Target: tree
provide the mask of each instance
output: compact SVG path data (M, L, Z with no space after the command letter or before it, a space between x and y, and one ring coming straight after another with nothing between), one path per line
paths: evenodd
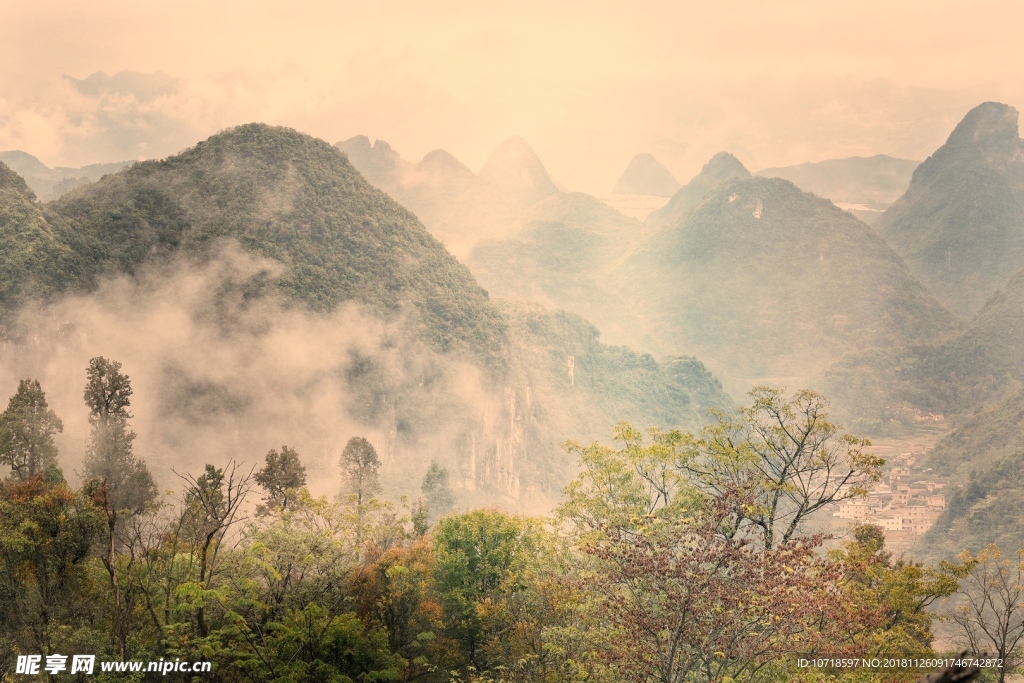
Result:
M38 380L25 379L20 381L17 391L10 399L8 407L0 416L0 463L10 466L15 477L26 480L43 471L47 466L56 464L57 449L52 436L63 431L63 423L49 407Z
M100 512L86 496L69 488L57 468L49 468L45 473L26 480L0 481L0 630L0 670L14 671L14 654L29 652L47 654L64 651L69 640L81 636L88 637L89 626L97 614L95 593L87 562L92 544L101 535L104 521Z
M598 596L597 611L610 633L598 649L608 666L617 671L617 680L660 683L749 678L787 653L814 648L820 638L814 625L822 621L822 613L839 603L839 572L815 555L822 538L800 536L768 548L737 532L736 524L756 503L759 492L748 484L721 483L713 491L692 481L686 464L693 455L694 438L680 433L654 431L650 442L624 423L615 430L620 448L569 446L581 453L582 472L566 489L566 499L558 514L576 528L580 550L591 559L586 587Z
M860 611L858 618L846 620L857 625L847 630L845 640L864 656L885 656L928 657L933 655L931 644L933 639L932 626L934 614L930 608L937 599L949 596L957 590L957 580L947 572L930 568L903 558L893 559L892 553L886 550L884 531L875 525L862 525L853 530L853 539L847 542L841 550L830 553L830 558L840 564L844 577L843 592L846 597L843 609Z
M450 483L449 471L435 462L432 462L422 481L421 490L426 500L429 516L435 521L454 507L455 499Z
M234 462L228 465L227 471L207 463L203 474L197 478L190 475L179 475L186 483L185 499L184 526L190 538L193 549L198 551L198 581L182 590L194 588L196 597L195 615L199 634L204 637L208 635L209 631L205 616L205 605L210 583L223 539L231 527L239 521L238 515L251 489L252 471L240 472Z
M286 446L282 446L280 454L273 448L266 454L264 467L254 474L254 481L264 489L264 505L259 509L262 514L277 508L289 509L289 505L293 504L297 493L306 483L306 468L302 464L296 451Z
M352 437L345 446L340 459L342 473L343 489L348 495L352 496L357 507L361 507L371 498L381 491L379 476L380 462L376 451L370 442L363 437Z
M829 420L827 399L815 392L802 390L788 400L780 390L768 387L758 387L750 392L753 402L750 407L740 409L738 419L717 412L717 423L705 429L695 445L695 453L684 464L700 488L713 493L745 486L758 493L755 505L743 512L736 526L749 522L759 529L766 549L792 540L810 515L833 503L866 494L868 485L879 480L884 460L864 450L871 444L869 440L842 433L840 427Z
M133 610L130 592L124 593L120 584L117 559L121 545L118 536L127 518L141 514L156 497L156 486L146 465L134 455L132 447L136 434L129 428L131 387L129 376L120 373L121 363L101 357L92 358L88 367L84 399L89 409L91 432L86 454L85 467L89 482L86 487L107 518L107 543L102 559L109 575L114 599L112 623L120 657L124 657L128 638L128 617Z
M156 497L155 485L146 465L133 454L133 443L137 435L130 429L128 421L132 416L129 411L132 389L129 377L121 372L121 363L100 357L91 359L87 372L87 382L84 394L85 402L90 411L89 418L91 429L85 461L87 475L102 486L107 497L106 506L114 517L123 512L138 514Z
M483 603L525 589L524 573L538 546L538 532L531 520L510 516L496 510L478 510L468 513L446 517L439 523L434 536L435 580L443 610L446 631L462 645L466 659L480 672L487 668L482 649L494 627L481 618Z
M974 653L989 653L1004 663L998 671L998 678L1001 683L1018 668L1016 659L1024 648L1024 549L1019 549L1013 558L1004 558L998 547L992 543L975 556L966 551L960 555L960 564L944 563L945 569L960 580L960 587L945 614L956 626L967 647Z

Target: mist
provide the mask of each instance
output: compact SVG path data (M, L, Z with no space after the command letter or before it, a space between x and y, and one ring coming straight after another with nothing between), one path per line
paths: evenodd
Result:
M98 355L121 362L133 385L131 425L138 435L135 451L148 465L161 488L180 484L174 472L197 472L206 462L221 466L233 459L248 466L261 465L267 450L287 444L297 450L308 469L311 493L333 495L341 488L337 459L350 436L366 436L379 452L387 497L418 493L419 482L432 460L450 468L457 488L472 489L478 477L457 459L452 443L486 413L500 414L501 402L474 366L443 357L399 332L405 323L400 317L385 322L350 303L327 315L317 315L283 302L257 283L272 282L282 266L255 258L228 244L203 264L182 260L105 281L94 293L72 296L22 311L3 341L0 362L0 396L12 396L20 378L39 378L51 406L65 423L58 441L61 465L71 481L80 477L89 425L82 395L88 360Z

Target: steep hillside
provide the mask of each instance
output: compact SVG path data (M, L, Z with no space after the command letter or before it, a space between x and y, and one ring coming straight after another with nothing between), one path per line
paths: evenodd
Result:
M515 382L519 390L507 400L514 408L515 429L513 441L520 440L526 451L542 449L547 455L533 461L550 466L552 481L562 481L572 465L559 456L554 446L569 438L587 441L597 438L606 439L612 424L625 419L640 427L690 428L705 422L709 408L731 408L732 402L717 379L696 358L674 357L656 361L651 355L638 353L626 347L605 345L598 341L599 331L579 316L565 313L553 313L535 304L508 302L500 306L508 322L514 358Z
M914 274L950 309L965 316L973 315L995 291L1024 266L1024 143L1018 135L1018 111L1007 105L987 102L970 111L958 125L943 146L917 168L907 192L878 219L877 228L894 250L902 256Z
M737 377L808 377L850 351L935 339L954 327L950 316L912 277L899 257L867 226L828 201L803 192L789 182L781 179L748 178L725 181L707 195L702 203L646 239L616 271L617 282L632 295L637 307L643 307L653 334L671 347L691 352Z
M688 212L700 204L708 194L724 181L735 178L748 178L751 174L736 157L726 152L718 152L687 185L678 190L664 207L651 213L646 220L647 224L656 227L675 223L683 219Z
M56 236L45 219L32 191L23 179L0 161L0 325L6 316L4 312L23 302L26 295L47 294L68 259L69 251Z
M612 194L646 195L664 197L671 197L680 189L680 185L670 171L657 161L652 154L643 153L635 155L612 190Z
M343 301L356 300L385 315L407 310L415 314L422 333L439 349L466 348L493 361L505 326L471 275L433 239L411 213L366 182L341 153L327 144L289 129L250 124L221 133L183 153L161 161L142 162L46 205L49 221L61 239L74 253L74 286L91 288L103 276L136 270L140 265L183 252L201 257L216 241L236 239L246 251L280 262L287 270L277 283L286 296L315 310L331 310Z
M913 172L920 162L881 155L870 157L856 157L801 164L793 166L762 169L755 174L764 177L777 177L791 181L803 190L831 200L839 206L871 224L897 199L907 190Z
M1024 467L1024 392L1019 392L1001 404L969 418L935 447L930 456L930 464L942 473L953 477L945 511L922 543L932 556L950 558L965 549L976 552L992 541L1008 552L1024 546L1024 478L1020 475Z
M961 332L944 343L877 350L844 358L827 372L824 382L825 389L849 413L869 422L908 421L916 415L929 412L947 415L967 414L987 404L1000 401L1024 386L1024 270L996 292Z

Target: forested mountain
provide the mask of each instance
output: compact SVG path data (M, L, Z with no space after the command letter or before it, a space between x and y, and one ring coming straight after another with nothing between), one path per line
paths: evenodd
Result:
M869 227L847 213L781 179L739 178L722 182L689 212L663 212L661 228L646 238L616 270L617 280L643 308L651 333L668 348L684 349L716 363L734 375L761 377L810 377L850 351L937 339L956 327L951 317L910 274L901 260Z
M653 155L645 153L635 155L612 189L612 194L623 194L646 195L662 197L671 197L680 189L680 185L671 172L655 159Z
M905 260L912 271L950 310L968 317L977 312L991 295L1024 267L1024 143L1018 134L1018 111L1004 104L987 102L971 110L956 127L944 145L915 170L909 190L878 219L877 230Z
M0 326L5 321L4 308L11 308L23 302L25 295L46 293L54 286L51 277L68 257L68 249L58 238L47 222L33 192L24 180L0 161Z
M692 209L702 202L706 195L724 181L733 178L750 178L750 173L736 157L727 152L719 152L702 168L701 172L675 193L666 205L648 216L646 223L655 227L669 224L679 221Z
M791 181L803 190L831 200L871 225L897 199L907 190L913 172L920 162L881 155L869 157L855 157L806 163L792 166L761 169L756 175L764 177L777 177Z
M289 129L252 124L223 132L176 156L137 164L41 206L21 179L4 167L0 179L5 305L16 347L9 358L25 367L46 362L44 348L73 355L88 347L80 338L101 335L82 317L92 304L61 306L62 296L88 297L119 276L142 293L118 295L182 316L181 333L197 348L207 347L223 367L249 367L259 374L261 358L278 364L266 345L289 326L323 330L339 346L326 354L307 340L293 341L297 375L278 378L276 389L295 409L285 416L245 371L234 375L185 358L177 345L135 350L159 394L150 397L166 448L180 448L201 436L221 445L224 432L237 434L222 447L241 456L263 437L260 411L278 411L275 422L314 420L306 428L313 448L329 450L330 426L302 414L316 396L337 397L339 411L374 438L394 470L417 471L422 459L441 456L463 485L508 496L551 494L571 473L559 446L566 438L602 438L616 420L629 415L641 424L692 425L703 420L706 408L730 406L730 400L697 360L656 362L653 358L597 342L597 330L580 318L539 310L499 309L463 266L401 205L369 184L335 147ZM31 330L18 308L30 293L56 310L40 323L65 330ZM422 165L484 183L444 153L434 153ZM252 261L239 266L223 256L233 243ZM43 348L16 342L35 334L47 340ZM382 146L379 166L385 174L390 156ZM589 210L619 215L594 201ZM367 327L340 334L330 326ZM104 329L101 336L116 345L116 336ZM238 437L238 424L251 425Z
M287 129L252 124L223 132L181 154L161 161L142 162L47 205L46 215L59 240L71 250L70 262L58 273L49 274L57 287L90 288L103 276L133 271L146 263L183 253L201 257L219 240L236 239L246 251L281 262L287 270L276 283L286 296L315 310L331 310L343 301L356 300L385 315L407 308L414 312L424 335L440 350L463 347L481 358L494 358L503 336L503 323L467 270L450 256L408 211L366 182L344 157L327 144Z
M952 477L953 485L947 496L947 507L925 539L923 556L951 558L966 548L975 553L989 543L997 543L1000 547L1013 548L1024 547L1024 483L1021 479L1021 472L1024 467L1024 391L967 419L939 443L929 455L928 462L939 474Z
M855 415L866 424L893 420L906 422L922 412L949 415L967 414L987 404L1005 399L1024 384L1024 270L1008 281L958 334L941 344L917 344L891 349L878 349L844 358L828 371L822 387L837 399L849 415Z

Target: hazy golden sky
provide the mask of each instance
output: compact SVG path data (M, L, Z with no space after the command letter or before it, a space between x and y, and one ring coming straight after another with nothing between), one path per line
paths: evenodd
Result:
M334 142L360 133L385 140L413 162L439 146L478 170L493 147L510 135L521 135L532 144L554 177L573 190L606 191L634 153L651 151L685 181L719 148L732 151L752 169L843 156L883 153L912 158L927 157L969 108L989 98L1024 106L1022 2L857 2L736 0L721 2L470 2L459 0L350 2L99 0L90 2L0 0L0 149L23 149L54 165L162 156L179 150L227 126L255 120L291 126ZM75 79L124 71L167 74L163 89L159 78L76 86Z

